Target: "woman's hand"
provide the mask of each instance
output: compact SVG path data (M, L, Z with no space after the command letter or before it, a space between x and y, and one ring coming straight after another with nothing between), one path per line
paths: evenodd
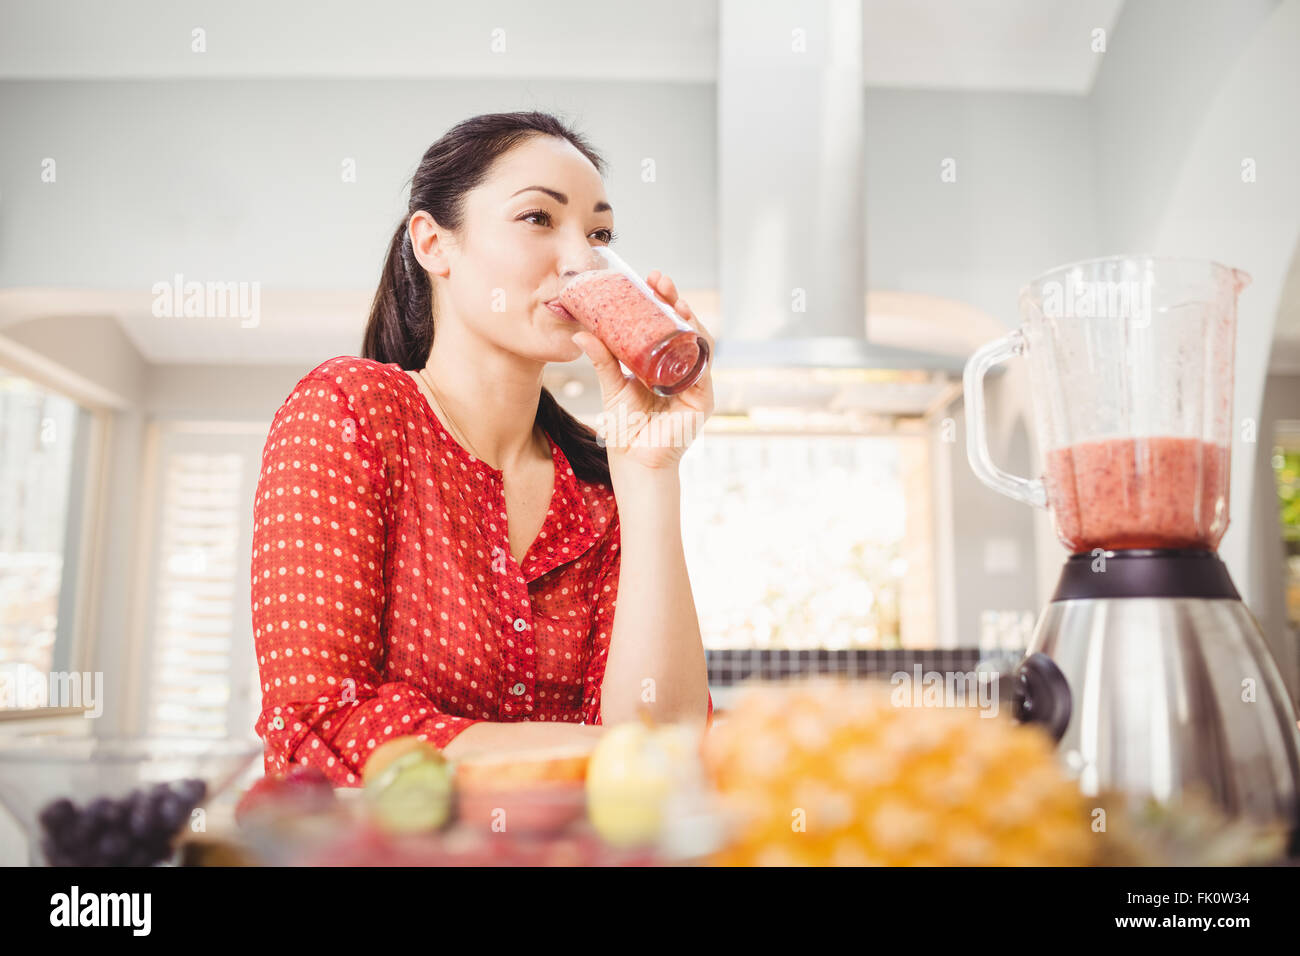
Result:
M646 283L707 341L711 358L696 383L673 396L659 396L633 376L624 374L617 359L597 337L585 330L572 336L593 363L600 383L604 409L597 431L609 454L611 469L616 469L622 462L631 462L652 470L674 468L714 408L714 400L711 373L714 340L679 294L672 280L655 269L645 277Z

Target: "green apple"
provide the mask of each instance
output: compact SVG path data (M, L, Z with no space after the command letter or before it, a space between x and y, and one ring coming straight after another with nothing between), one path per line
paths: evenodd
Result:
M442 827L450 817L452 805L453 775L452 767L442 754L431 746L408 749L386 763L381 770L368 774L365 783L365 794L373 817L382 828L392 833L426 833Z

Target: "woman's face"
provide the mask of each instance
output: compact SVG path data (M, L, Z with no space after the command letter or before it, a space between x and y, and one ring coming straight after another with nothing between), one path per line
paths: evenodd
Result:
M440 235L431 252L442 246L442 258L430 261L436 289L435 321L458 320L482 338L504 350L542 362L570 362L583 354L571 337L582 328L545 305L557 296L568 275L587 268L591 246L608 245L614 227L599 172L570 142L538 134L499 158L486 180L466 195L463 228L453 236Z

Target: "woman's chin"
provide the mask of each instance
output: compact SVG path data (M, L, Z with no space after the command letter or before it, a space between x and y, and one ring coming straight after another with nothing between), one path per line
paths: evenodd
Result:
M546 360L555 364L567 364L584 358L584 354L581 349L576 347L571 350L565 350L562 354L558 354Z
M576 343L572 341L572 336L582 329L575 327L556 332L551 338L554 344L547 350L549 355L546 361L557 363L567 363L582 358L584 354L583 349Z

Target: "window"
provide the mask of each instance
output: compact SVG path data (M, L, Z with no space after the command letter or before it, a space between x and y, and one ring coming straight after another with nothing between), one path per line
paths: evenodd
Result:
M213 423L167 423L155 426L157 493L155 564L151 575L149 681L147 724L150 734L206 737L250 737L259 704L253 653L249 586L253 503L261 451L269 426Z
M0 368L0 550L0 665L15 688L22 680L26 686L48 688L48 672L73 669L81 584L86 576L82 570L85 499L92 473L91 450L96 414L75 401L18 374ZM55 702L5 696L0 706L43 706Z
M706 649L823 649L932 647L936 645L928 440L924 435L891 435L730 433L709 424L681 461L683 542Z
M1279 508L1285 557L1284 573L1287 617L1292 625L1300 628L1300 421L1278 421L1276 428L1276 442L1272 459L1279 497Z

